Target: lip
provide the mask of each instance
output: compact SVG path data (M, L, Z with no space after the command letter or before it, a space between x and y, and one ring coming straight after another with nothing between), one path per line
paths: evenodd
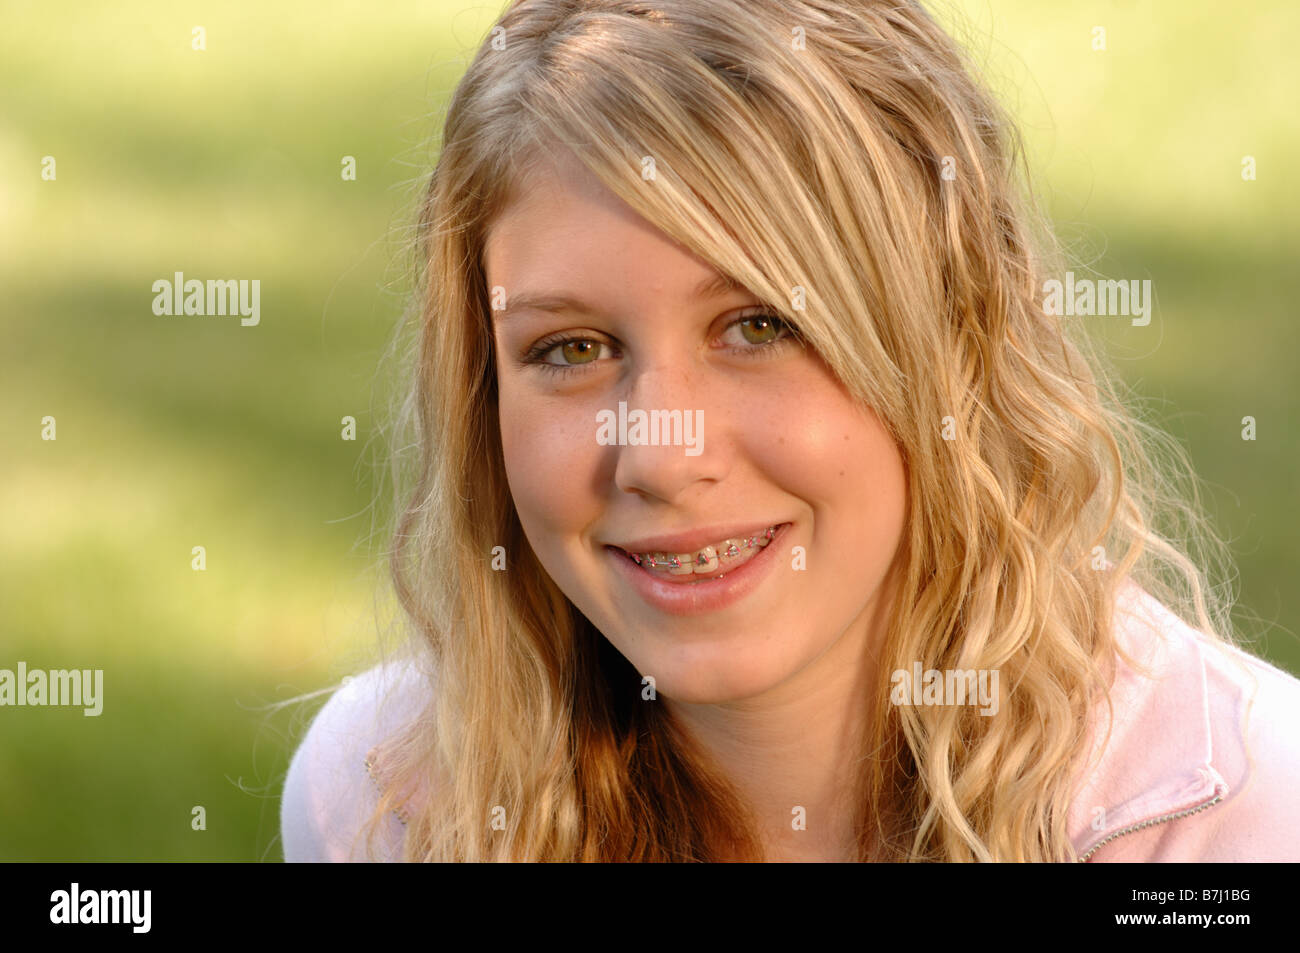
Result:
M773 571L778 562L775 552L793 524L777 523L777 530L770 543L753 557L738 567L721 575L698 581L672 582L661 580L633 563L626 553L610 545L604 548L605 557L612 561L615 569L649 606L671 615L686 616L719 611L737 603L758 588ZM694 535L690 537L662 537L639 541L634 544L668 542L692 542L700 537ZM699 546L726 537L725 528L723 535L704 540ZM677 551L692 551L685 548Z

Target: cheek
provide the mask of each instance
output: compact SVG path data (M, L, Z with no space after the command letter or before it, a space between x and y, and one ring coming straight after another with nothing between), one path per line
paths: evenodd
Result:
M900 452L888 432L872 411L863 411L855 418L860 421L856 431L846 428L839 440L844 449L839 468L834 470L840 492L839 507L844 519L837 521L838 528L831 548L837 558L858 566L868 579L878 582L894 558L904 532L907 494L905 466Z
M823 554L846 566L858 566L869 575L878 575L892 559L902 534L906 507L906 476L902 456L887 430L874 412L857 404L825 367L811 363L779 393L755 399L748 435L748 449L769 479L813 508L813 539Z
M592 491L597 463L595 411L591 411L592 426L585 426L587 415L572 406L561 407L536 398L526 389L503 379L499 385L498 406L503 455L509 486L524 529L535 548L545 549L547 535L571 530L591 520L596 502Z

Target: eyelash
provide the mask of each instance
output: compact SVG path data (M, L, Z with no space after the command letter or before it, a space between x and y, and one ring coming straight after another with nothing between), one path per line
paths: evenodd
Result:
M528 350L522 359L521 364L537 366L545 372L565 376L575 373L580 373L596 361L585 364L554 364L541 359L563 344L585 341L604 346L610 346L605 342L588 336L559 334L544 338ZM772 310L757 310L739 316L725 327L723 333L744 322L759 318L766 318L775 322L784 333L771 341L761 344L746 346L732 346L727 350L751 358L766 358L774 355L775 348L799 339L798 333L792 324Z

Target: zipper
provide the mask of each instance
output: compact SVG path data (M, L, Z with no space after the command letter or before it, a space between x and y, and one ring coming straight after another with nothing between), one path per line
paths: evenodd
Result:
M1213 806L1223 799L1223 793L1216 793L1212 799L1194 807L1141 822L1112 833L1089 849L1085 854L1079 857L1077 862L1081 863L1085 862L1100 848L1121 836L1194 814Z
M374 759L368 754L364 761L364 765L368 773L376 788L381 796L385 793L385 788L376 773ZM391 812L401 823L404 827L408 825L409 818L404 810L399 807L392 810Z

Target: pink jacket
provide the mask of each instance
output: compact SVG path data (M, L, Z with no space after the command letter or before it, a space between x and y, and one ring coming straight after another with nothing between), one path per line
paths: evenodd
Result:
M1104 707L1093 715L1092 753L1101 759L1087 772L1069 811L1068 831L1081 861L1300 861L1300 813L1296 808L1300 771L1300 681L1258 658L1233 648L1222 650L1135 586L1129 586L1117 601L1117 633L1123 645L1150 674L1148 678L1121 664L1111 691L1115 714L1109 743L1100 751L1108 718Z
M1300 779L1300 681L1235 648L1224 653L1134 585L1120 596L1116 622L1119 640L1153 673L1149 679L1122 664L1112 687L1115 715L1109 743L1101 750L1108 718L1104 708L1095 713L1092 734L1093 767L1080 775L1068 817L1068 832L1081 861L1300 861L1300 821L1295 806ZM291 763L282 798L281 825L285 861L362 860L352 838L377 802L377 784L367 769L371 748L419 711L428 683L409 668L390 663L349 680L320 711ZM381 860L399 858L404 827L392 813L386 816L379 847Z

